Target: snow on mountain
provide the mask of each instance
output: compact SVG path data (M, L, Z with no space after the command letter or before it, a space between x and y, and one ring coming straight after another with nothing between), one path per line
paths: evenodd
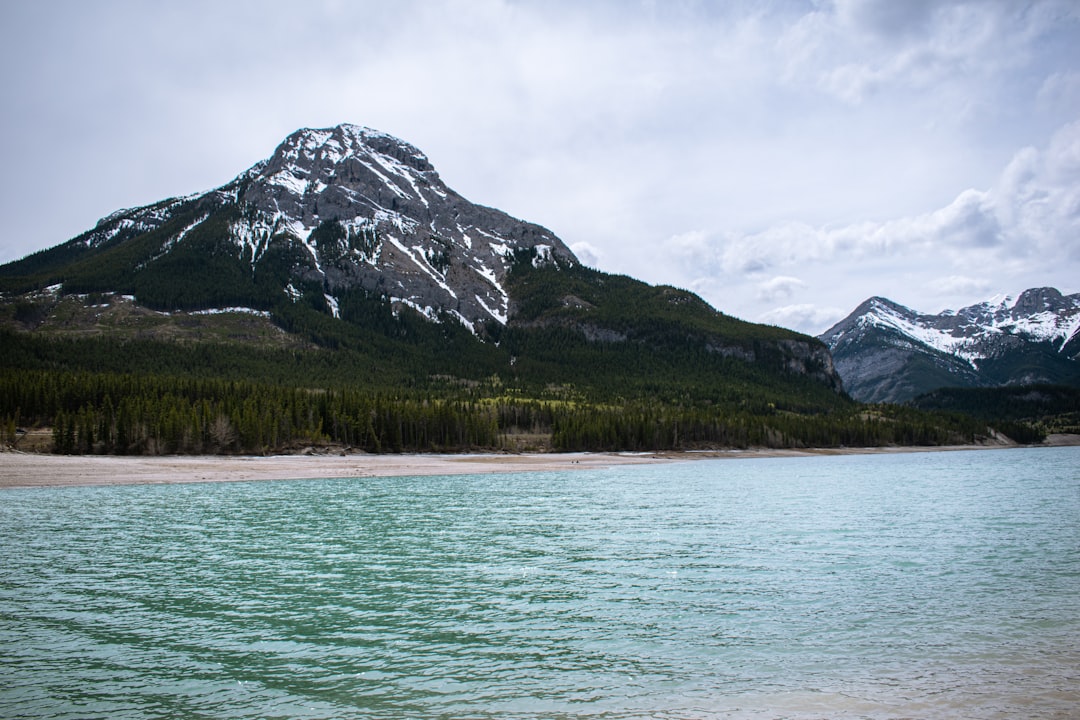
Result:
M1049 342L1057 344L1057 350L1062 351L1067 343L1080 332L1080 295L1063 296L1052 288L1025 291L1015 299L1011 296L1004 296L997 300L973 307L983 311L979 316L972 313L973 322L981 324L988 333L996 332L1024 337L1035 342Z
M925 345L941 352L959 356L971 363L977 356L973 351L971 339L963 336L958 337L945 330L922 321L920 316L912 311L876 298L871 298L872 308L861 315L856 322L856 329L872 326L894 331L904 338L909 338L917 344ZM844 334L840 334L835 338L839 340Z
M902 336L941 352L961 357L974 367L977 361L993 356L995 341L1018 337L1028 342L1051 342L1060 352L1080 330L1080 295L1063 296L1053 288L1027 290L1018 297L1006 295L955 311L947 310L937 315L924 315L882 298L871 298L847 319L825 333L822 338L829 336L834 344L860 327L873 326L894 331Z
M1065 296L1052 287L1026 290L1018 295L1003 295L954 311L948 310L935 315L922 314L883 298L872 297L839 323L819 337L830 347L845 386L854 397L865 400L903 400L917 392L954 383L961 386L1007 384L1017 382L1055 382L1070 376L1080 357L1080 294Z
M111 214L78 240L93 249L156 231L168 232L150 263L202 228L217 228L223 215L228 218L225 232L242 260L255 271L271 249L291 242L305 257L291 272L293 278L280 292L296 300L301 285L319 284L328 310L336 316L342 293L355 289L390 300L398 307L412 307L431 319L454 318L475 332L490 320L505 325L511 308L503 281L518 251L529 251L537 261L576 262L571 250L549 230L467 201L445 185L425 155L409 143L369 128L346 124L331 128L298 130L283 141L270 158L260 162L217 190ZM170 222L196 205L198 215L173 231Z

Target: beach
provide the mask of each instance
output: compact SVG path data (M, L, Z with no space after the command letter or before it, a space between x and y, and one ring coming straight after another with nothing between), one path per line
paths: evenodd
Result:
M702 451L698 452L484 454L308 454L265 456L76 456L13 452L0 452L0 488L60 486L131 485L192 482L235 482L240 481L364 477L423 476L544 471L563 471L686 461L710 458L785 457L822 455L974 450L1013 445L970 446L849 448L790 450L763 449ZM1045 445L1080 445L1080 435L1050 437Z
M588 453L504 455L496 454L386 454L243 456L70 456L24 453L0 453L0 488L50 486L154 484L188 482L234 482L239 481L363 477L425 476L581 469L593 469L618 465L656 462L662 459L659 455Z

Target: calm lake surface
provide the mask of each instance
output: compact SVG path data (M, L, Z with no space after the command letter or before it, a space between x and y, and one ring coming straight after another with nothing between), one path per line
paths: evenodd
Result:
M0 718L1074 718L1080 716L1080 447L860 456L714 460L563 473L0 490Z

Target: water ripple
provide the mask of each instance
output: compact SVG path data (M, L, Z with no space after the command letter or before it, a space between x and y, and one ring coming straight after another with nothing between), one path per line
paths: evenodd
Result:
M5 491L0 497L0 535L6 554L0 570L0 718L804 718L1067 718L1080 703L1080 616L1080 450L1052 450L714 461L593 472Z

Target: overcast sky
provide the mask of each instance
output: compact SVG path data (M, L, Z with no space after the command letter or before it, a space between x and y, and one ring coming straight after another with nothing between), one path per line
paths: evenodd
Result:
M1070 293L1080 291L1080 1L827 0L776 2L423 0L78 2L0 0L0 156L6 161L0 188L0 263L64 242L115 210L217 187L266 156L294 129L352 122L394 134L426 152L446 183L470 200L549 227L593 267L694 290L725 313L818 334L875 294L930 313L1045 284Z

